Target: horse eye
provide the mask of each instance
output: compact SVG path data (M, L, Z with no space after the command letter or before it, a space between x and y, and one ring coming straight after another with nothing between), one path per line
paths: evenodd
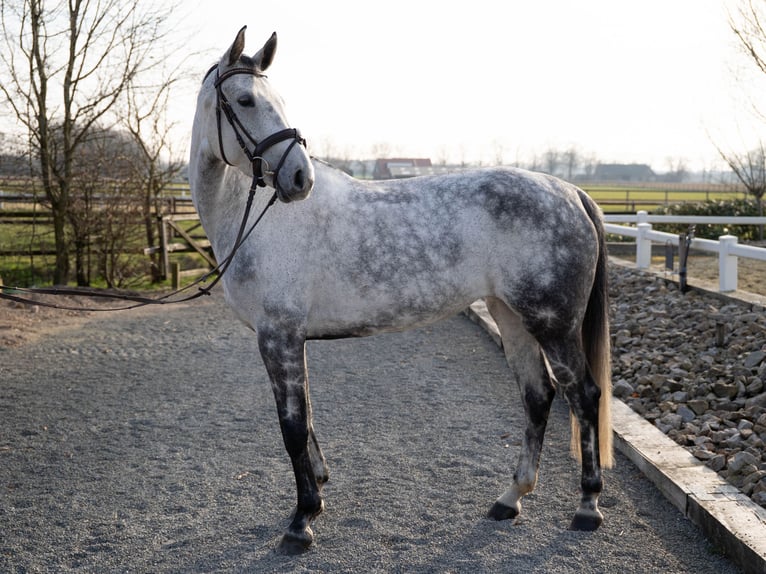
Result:
M248 94L249 95L244 95L239 97L237 101L240 106L244 107L255 107L255 101L252 95Z

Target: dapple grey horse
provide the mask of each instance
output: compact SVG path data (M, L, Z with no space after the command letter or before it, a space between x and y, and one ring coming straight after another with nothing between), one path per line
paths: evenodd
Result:
M292 462L297 488L297 507L279 548L288 553L302 552L313 543L311 521L324 510L320 487L328 480L327 465L314 432L305 354L307 340L364 336L422 326L457 313L482 297L499 327L511 375L520 388L527 422L518 463L511 485L489 510L490 519L514 518L520 511L520 499L535 487L545 426L556 388L562 392L572 410L574 447L582 463L582 498L570 527L593 531L603 522L597 501L602 488L601 466L611 466L610 383L606 256L603 225L599 209L581 189L552 177L517 169L496 168L401 180L361 181L309 156L299 132L289 127L282 102L264 74L273 61L277 40L274 34L253 57L244 55L244 27L221 59L205 76L198 98L191 145L190 180L194 201L216 256L227 256L223 282L225 297L237 316L256 332L259 348L273 388L284 444ZM259 187L274 188L274 196L256 192Z

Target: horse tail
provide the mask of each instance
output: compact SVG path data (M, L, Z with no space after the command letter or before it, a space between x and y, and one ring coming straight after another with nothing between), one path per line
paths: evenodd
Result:
M614 465L611 407L612 396L608 285L608 276L606 242L603 220L599 208L585 192L578 190L583 207L594 225L597 233L598 243L598 256L594 279L581 330L582 342L588 367L593 378L601 391L599 405L599 446L601 467L610 468ZM572 431L571 449L577 458L581 458L579 425L575 416L570 416Z

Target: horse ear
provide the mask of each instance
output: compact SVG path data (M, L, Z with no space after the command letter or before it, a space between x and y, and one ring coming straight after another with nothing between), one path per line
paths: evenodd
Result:
M276 51L277 43L277 35L275 31L261 49L253 58L260 70L264 71L271 65Z
M239 31L234 42L224 56L224 61L226 61L228 66L235 64L239 59L244 50L245 42L245 31L248 26L243 26Z

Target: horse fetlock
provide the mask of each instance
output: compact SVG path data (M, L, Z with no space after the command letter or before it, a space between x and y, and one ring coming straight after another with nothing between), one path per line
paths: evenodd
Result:
M294 515L297 517L302 517L306 524L307 524L322 513L325 507L324 501L317 492L317 495L310 500L303 500L299 502Z

